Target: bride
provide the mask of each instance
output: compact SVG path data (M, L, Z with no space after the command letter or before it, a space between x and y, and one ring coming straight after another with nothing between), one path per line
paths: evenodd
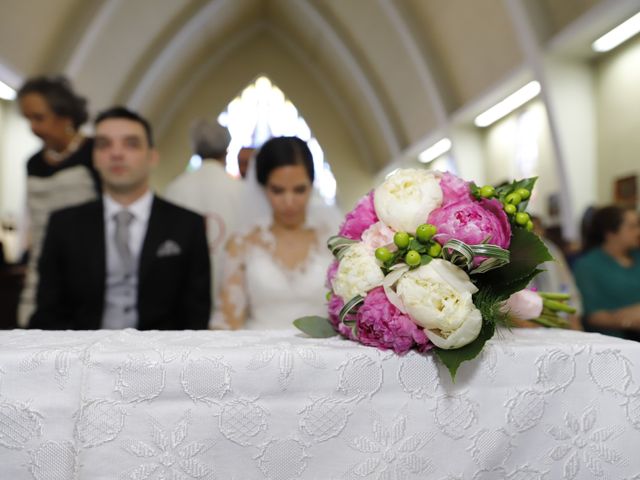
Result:
M262 204L268 204L270 212L252 225L247 234L233 236L228 242L224 259L224 276L219 296L216 302L217 312L213 324L233 329L274 329L291 327L293 319L308 315L326 315L325 283L326 271L333 258L325 245L328 237L337 231L337 218L327 214L326 208L311 206L314 172L312 155L306 143L297 137L277 137L269 140L262 146L255 160L255 169L249 172L247 191L254 187L254 193L246 195L253 200L249 207L253 212L250 216L255 217Z

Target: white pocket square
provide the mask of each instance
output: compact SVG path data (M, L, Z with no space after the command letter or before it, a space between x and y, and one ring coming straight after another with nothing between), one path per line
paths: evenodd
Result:
M175 241L171 240L167 240L161 244L158 249L156 255L158 257L162 257L173 256L181 254L181 249L179 245Z

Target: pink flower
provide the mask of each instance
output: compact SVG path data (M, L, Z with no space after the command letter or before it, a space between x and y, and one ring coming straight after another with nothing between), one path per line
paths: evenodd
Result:
M442 206L444 206L461 201L468 201L472 200L470 188L468 182L448 172L444 172L440 180L440 186L443 192L443 197Z
M543 301L542 297L532 290L525 289L512 294L505 303L504 307L511 316L523 320L530 320L538 318L541 314L543 309Z
M404 314L389 302L382 287L377 287L369 292L356 315L357 322L356 329L359 341L363 344L383 349L390 349L399 354L404 354L414 346L423 351L430 348L429 342L424 332L412 321L408 315Z
M393 238L396 232L382 222L380 221L375 223L362 233L362 240L364 244L373 249L388 245L393 243Z
M354 240L360 240L363 232L369 228L370 226L378 221L374 206L374 193L371 191L359 200L355 208L346 215L345 220L340 228L339 235Z
M344 306L344 302L342 298L332 293L329 300L328 307L328 313L329 319L334 328L343 336L351 340L355 340L352 333L352 328L340 322L339 317L340 312ZM353 320L356 320L350 314L348 317Z
M340 323L339 314L344 305L342 298L332 293L329 300L328 305L328 313L329 319L333 326L337 328L338 323Z
M332 291L333 287L333 282L337 273L339 266L339 262L336 260L334 260L329 267L327 271L325 286Z
M442 245L452 238L459 240L469 245L477 245L482 243L486 240L489 244L496 245L505 249L509 247L511 234L511 228L507 216L498 200L492 200L483 199L479 201L461 201L444 206L431 213L428 221L436 226L438 232L435 238Z
M350 340L358 341L357 340L354 336L352 327L348 326L343 323L339 323L338 326L338 332L344 337Z

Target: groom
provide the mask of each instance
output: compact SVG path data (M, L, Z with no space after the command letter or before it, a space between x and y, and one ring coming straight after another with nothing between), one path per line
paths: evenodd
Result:
M40 277L37 295L37 309L31 320L30 328L53 329L115 329L126 328L174 330L207 328L210 311L210 267L204 221L199 215L171 204L153 195L149 188L149 179L152 169L158 163L158 153L153 147L151 127L145 119L124 107L116 107L99 114L95 122L94 164L102 179L104 194L101 200L55 212L50 218L39 266Z

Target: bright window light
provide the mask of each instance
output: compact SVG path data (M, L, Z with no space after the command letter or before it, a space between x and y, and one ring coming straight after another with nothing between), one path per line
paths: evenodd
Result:
M450 150L452 145L451 141L447 138L443 138L437 142L420 153L418 157L419 161L423 163L428 163L432 161L446 153Z
M640 31L640 12L639 12L627 20L593 42L592 49L597 52L606 52L616 47Z
M8 100L11 101L15 99L16 97L16 91L12 88L6 84L4 82L0 81L0 99Z
M307 142L313 156L315 176L314 184L324 201L330 205L335 203L336 189L336 182L330 166L325 160L322 148L308 125L296 107L270 79L262 75L248 86L236 97L218 117L218 122L229 129L231 140L228 150L226 165L228 173L239 177L238 154L243 147L260 148L265 141L274 136L296 136Z
M532 81L521 88L481 114L476 117L474 122L477 127L486 127L492 124L526 103L538 95L541 90L540 84L536 81Z

